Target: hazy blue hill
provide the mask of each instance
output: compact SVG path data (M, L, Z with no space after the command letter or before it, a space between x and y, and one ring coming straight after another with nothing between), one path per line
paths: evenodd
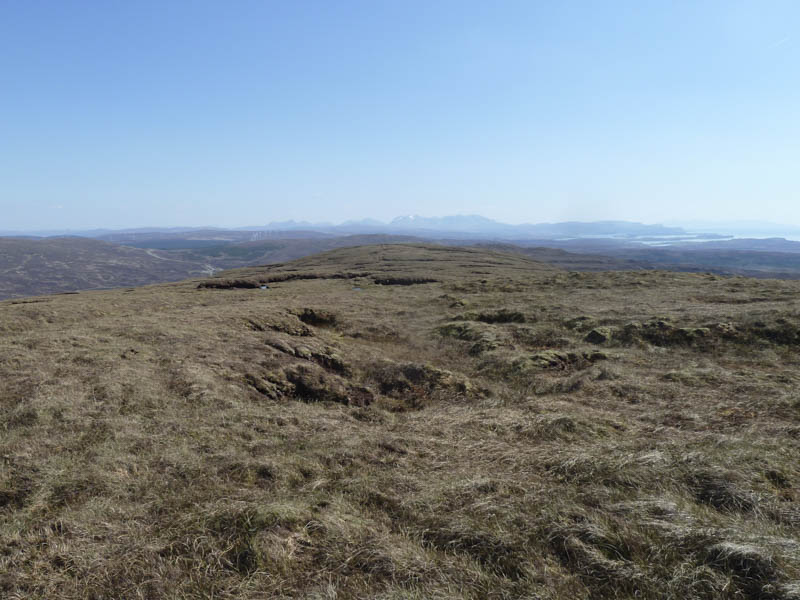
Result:
M446 231L477 232L503 230L514 227L477 215L460 215L428 218L414 215L394 218L389 225L390 228L417 229L425 229Z
M616 235L621 236L645 236L650 235L659 236L678 235L687 234L684 229L676 227L667 227L659 224L651 225L634 222L618 221L579 222L567 222L526 225L519 226L519 232L523 231L532 235L543 234L551 235L578 236Z
M454 215L438 217L426 217L412 215L398 217L387 223L372 219L349 220L339 224L293 221L272 222L262 226L249 226L230 229L211 227L179 227L165 228L151 227L117 230L88 230L80 231L6 232L10 235L31 235L43 237L58 235L74 235L94 238L121 243L140 242L146 239L181 238L197 240L210 239L238 242L269 237L305 237L362 234L399 234L449 238L472 236L481 239L516 240L546 239L568 237L616 236L623 239L629 237L682 235L687 232L680 228L621 221L541 223L516 225L499 222L480 215ZM262 237L250 237L260 233Z
M777 237L775 238L742 238L705 242L699 245L699 249L706 250L712 249L729 250L739 250L773 252L800 253L800 242ZM685 243L677 246L685 250L697 249L698 244Z

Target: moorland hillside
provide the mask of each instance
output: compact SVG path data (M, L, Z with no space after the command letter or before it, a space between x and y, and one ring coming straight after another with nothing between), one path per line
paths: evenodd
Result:
M149 237L139 241L140 247L80 237L22 238L0 237L0 300L38 295L145 285L182 280L191 277L211 275L223 269L282 262L337 248L378 243L398 243L416 240L410 237L374 235L322 238L312 237L290 237L237 243L216 239L203 239L200 231L180 237Z
M800 253L787 251L724 249L704 249L707 244L696 244L679 248L658 247L633 249L584 240L548 241L528 240L517 244L466 239L433 240L401 235L370 234L333 236L301 231L271 232L263 239L248 241L223 238L228 234L253 234L249 232L192 231L179 234L158 234L146 233L109 235L111 242L79 237L51 238L0 238L0 299L98 289L148 285L213 274L221 270L285 262L333 249L378 244L438 244L475 247L496 251L522 254L532 259L572 271L663 270L786 279L800 279Z
M568 272L514 253L426 245L377 245L341 249L269 267L247 268L179 283L0 302L0 596L7 598L313 598L764 599L797 600L800 588L800 282L655 271Z
M36 239L30 238L0 237L0 299L86 290L131 286L184 279L188 277L214 273L213 267L198 261L192 262L152 250L122 246L102 241L85 238L69 237Z

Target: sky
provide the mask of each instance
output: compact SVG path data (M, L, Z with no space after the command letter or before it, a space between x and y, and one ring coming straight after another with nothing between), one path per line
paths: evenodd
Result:
M387 220L399 215L479 214L509 223L620 219L652 223L700 220L761 220L800 226L800 3L795 1L515 1L435 0L149 1L0 0L0 230L159 226L246 226L290 219L337 222L368 217Z

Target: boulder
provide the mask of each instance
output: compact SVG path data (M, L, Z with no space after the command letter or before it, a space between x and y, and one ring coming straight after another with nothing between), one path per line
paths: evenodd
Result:
M584 339L588 342L594 344L603 344L611 340L613 333L611 329L606 327L596 327L587 334Z

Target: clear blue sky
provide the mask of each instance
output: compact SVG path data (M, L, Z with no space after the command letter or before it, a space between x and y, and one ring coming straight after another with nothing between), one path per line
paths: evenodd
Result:
M1 0L0 15L0 229L22 229L194 225L240 226L293 218L316 221L370 217L385 219L408 212L429 216L476 212L508 223L617 218L653 222L681 219L760 219L800 225L800 1L633 0L629 2L445 1L145 1Z

